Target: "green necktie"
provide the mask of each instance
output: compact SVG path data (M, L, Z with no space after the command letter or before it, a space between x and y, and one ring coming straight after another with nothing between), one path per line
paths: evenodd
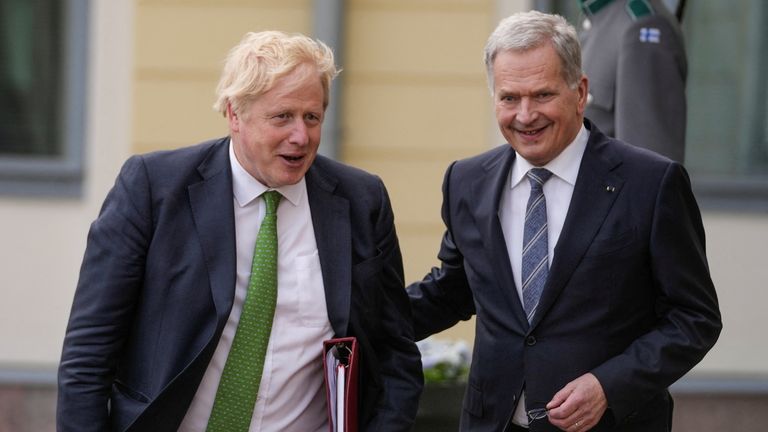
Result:
M207 429L208 432L248 432L261 378L275 310L277 295L277 207L282 197L278 191L268 191L262 195L266 204L266 213L258 233L253 257L251 275L237 330L223 370Z

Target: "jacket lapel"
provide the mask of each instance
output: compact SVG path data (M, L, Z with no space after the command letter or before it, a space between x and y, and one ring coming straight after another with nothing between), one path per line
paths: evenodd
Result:
M604 221L621 190L624 180L613 170L621 164L621 159L613 154L606 145L608 138L588 122L587 127L592 130L583 158L568 211L560 237L556 246L549 272L549 276L541 297L537 312L530 328L535 327L560 295Z
M227 137L214 145L205 159L197 169L203 180L188 187L190 205L198 236L202 247L211 286L211 293L216 309L219 327L223 326L227 319L233 302L236 272L235 230L232 183Z
M484 171L473 183L470 197L477 201L469 204L468 208L475 209L474 216L485 246L486 252L491 262L491 268L498 284L499 300L506 303L505 308L512 311L519 328L524 329L528 326L527 320L515 286L508 251L499 216L499 206L502 194L508 185L507 181L512 164L515 158L515 153L508 144L503 146L482 165Z
M351 298L352 275L351 270L351 229L348 200L335 194L337 179L321 168L316 160L305 176L311 214L320 261L328 314L334 333L338 336L346 336L348 327Z

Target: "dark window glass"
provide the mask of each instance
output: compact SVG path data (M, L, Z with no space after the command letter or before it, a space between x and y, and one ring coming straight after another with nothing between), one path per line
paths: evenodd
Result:
M62 33L62 2L58 0L0 0L0 153L4 156L48 156L61 156L63 151L61 128L62 67L61 55L65 38Z
M764 29L768 23L768 5L762 0L748 0L743 2L695 1L687 2L684 23L689 61L689 75L687 91L689 109L687 139L687 164L693 173L709 177L737 178L764 177L768 174L768 143L766 131L768 117L766 109L768 98L768 32Z
M80 195L83 176L82 158L85 132L85 111L88 55L89 0L0 0L0 195L17 195L76 196Z

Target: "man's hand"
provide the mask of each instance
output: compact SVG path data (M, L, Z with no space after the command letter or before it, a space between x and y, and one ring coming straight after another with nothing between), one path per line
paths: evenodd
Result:
M562 430L570 432L577 431L586 431L597 425L607 408L607 401L602 386L593 374L587 373L567 384L564 388L560 390L546 406L549 411L549 422Z

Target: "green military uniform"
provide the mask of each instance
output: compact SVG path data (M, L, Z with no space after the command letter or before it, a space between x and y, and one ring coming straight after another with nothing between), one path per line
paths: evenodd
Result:
M680 162L684 161L686 114L685 84L687 73L687 63L682 34L677 20L659 0L579 0L587 18L581 37L583 52L583 68L589 79L589 96L585 115L605 133L634 145L655 151Z

